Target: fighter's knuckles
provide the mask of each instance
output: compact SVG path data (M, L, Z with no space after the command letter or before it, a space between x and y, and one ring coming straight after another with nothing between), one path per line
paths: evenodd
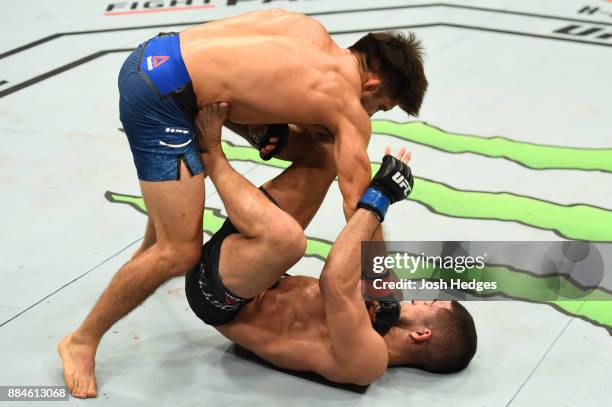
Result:
M376 184L384 190L386 190L392 203L402 199L409 195L413 187L413 179L410 167L404 162L397 158L390 155L385 155L383 162L379 170L373 180L373 184Z

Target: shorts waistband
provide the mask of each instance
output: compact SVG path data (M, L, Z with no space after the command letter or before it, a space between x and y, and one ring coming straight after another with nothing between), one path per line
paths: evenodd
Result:
M178 32L162 33L144 43L138 62L138 70L160 98L171 97L190 120L194 119L198 111L197 100L190 77L183 60L180 47L180 38Z

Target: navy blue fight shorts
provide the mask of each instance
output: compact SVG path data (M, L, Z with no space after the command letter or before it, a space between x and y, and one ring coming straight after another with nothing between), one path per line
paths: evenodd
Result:
M154 181L179 180L180 162L184 162L193 176L204 171L198 150L193 125L193 121L198 112L197 102L191 81L180 51L179 33L162 33L140 45L128 56L121 69L118 80L120 96L120 118L129 142L139 180Z

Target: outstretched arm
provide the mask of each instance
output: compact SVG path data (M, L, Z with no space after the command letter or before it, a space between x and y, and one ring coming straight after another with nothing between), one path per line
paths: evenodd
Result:
M373 212L364 209L358 209L343 230L333 246L320 277L320 287L336 363L334 371L326 374L330 380L366 385L381 377L388 365L387 349L383 338L373 330L361 293L360 280L360 256L354 255L362 241L369 240L380 222Z
M337 170L340 190L343 196L343 211L347 222L355 212L359 199L369 184L371 177L371 165L367 152L367 148L371 135L371 122L362 110L358 109L354 119L345 119L339 123L334 146L334 157ZM384 241L382 224L373 233L371 240Z
M380 169L367 192L359 201L360 208L356 210L332 247L320 277L320 287L335 358L337 365L335 371L327 374L332 380L362 384L369 384L382 375L388 364L388 354L383 338L373 330L364 302L361 291L361 277L360 256L355 255L362 241L370 240L384 218L387 206L405 196L410 191L403 188L396 180L399 173L404 179L411 180L410 171L405 164L410 156L402 150L396 158L386 156ZM371 196L377 194L377 199L371 201ZM386 199L386 205L379 204Z

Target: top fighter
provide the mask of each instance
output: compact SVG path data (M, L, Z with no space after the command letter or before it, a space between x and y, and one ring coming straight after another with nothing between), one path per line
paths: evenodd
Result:
M204 137L201 142L208 150L203 155L207 168L228 213L227 220L202 248L202 261L186 274L185 287L187 299L194 313L204 322L215 327L224 336L280 368L316 372L332 381L367 385L379 378L390 365L408 365L439 373L453 372L465 368L476 352L477 337L473 319L458 302L432 301L398 302L394 293L374 289L365 277L363 287L369 297L377 300L363 304L359 249L362 241L371 239L373 232L384 218L388 205L403 200L414 184L407 162L410 156L402 149L396 157L386 155L370 186L359 202L357 211L334 242L319 278L282 275L305 254L306 242L303 231L318 209L335 174L329 144L293 137L281 154L282 158L292 161L292 165L258 190L230 166L220 147L220 134L225 112L214 105L204 109L196 123Z
M406 37L398 33L369 33L348 49L339 48L319 22L304 15L273 9L207 23L179 33L162 34L140 45L126 60L119 75L120 115L132 152L149 218L142 245L117 273L94 307L77 330L60 341L58 348L63 363L65 380L74 397L93 397L97 394L94 374L95 354L102 336L113 324L132 310L171 277L183 274L199 260L202 243L202 210L204 203L203 168L193 137L193 119L201 107L213 102L230 102L229 120L242 124L289 123L313 125L334 138L333 154L347 219L354 213L358 201L370 181L371 172L366 150L371 131L369 116L380 110L388 110L398 105L409 114L417 115L427 86L419 44L413 36ZM279 149L269 146L262 149L262 154L269 155ZM291 133L300 134L304 128L292 126Z

